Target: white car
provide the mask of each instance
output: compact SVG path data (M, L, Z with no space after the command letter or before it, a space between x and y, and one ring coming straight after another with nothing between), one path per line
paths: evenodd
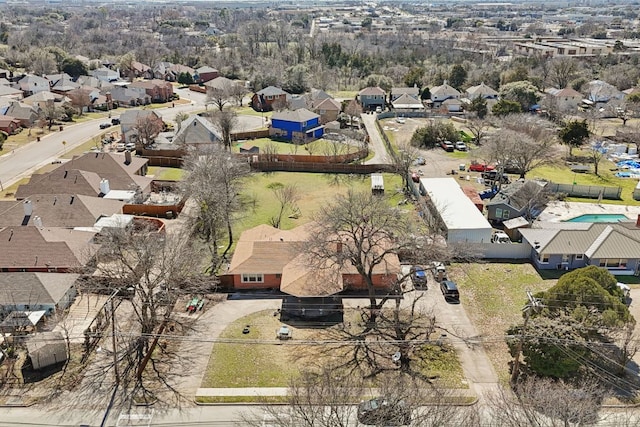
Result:
M457 141L455 144L455 149L459 151L467 151L467 147L465 143L462 141Z
M396 120L397 123L402 124L406 123L406 119L403 117L397 117Z
M505 243L511 243L511 241L509 237L505 232L501 231L497 230L499 231L495 231L493 235L492 234L491 242L494 243L504 244Z

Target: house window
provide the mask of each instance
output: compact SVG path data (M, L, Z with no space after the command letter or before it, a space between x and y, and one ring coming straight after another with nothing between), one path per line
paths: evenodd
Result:
M611 259L600 259L599 263L600 267L613 268L626 268L627 263L627 259L621 259L613 258Z
M576 254L575 257L576 260L582 260L584 256L583 254Z
M504 211L500 208L496 208L495 214L496 218L501 218L502 216L502 212Z
M569 254L563 254L562 257L562 263L568 263L569 261L569 256L570 258Z
M264 283L263 274L242 274L241 278L241 282L244 283Z
M269 95L267 95L266 98L268 100L272 100L273 98L273 96Z
M510 212L507 210L503 210L502 217L502 219L509 219L510 215Z
M544 253L540 255L539 259L540 263L549 263L549 254L544 254Z

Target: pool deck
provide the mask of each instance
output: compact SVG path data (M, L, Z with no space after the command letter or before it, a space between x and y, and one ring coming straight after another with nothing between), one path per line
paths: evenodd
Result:
M570 202L555 201L549 203L544 211L538 216L537 221L546 222L562 222L582 215L591 214L597 215L602 214L623 214L627 216L629 220L635 222L640 214L640 206L632 206L605 204Z

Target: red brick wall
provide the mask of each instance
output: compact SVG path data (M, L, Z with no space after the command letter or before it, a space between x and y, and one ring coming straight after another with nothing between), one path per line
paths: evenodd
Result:
M343 281L347 289L358 290L366 290L367 288L362 277L358 274L343 274ZM393 274L389 274L387 275L374 275L373 280L374 288L379 289L385 289L389 288L390 284L397 280L397 276Z
M236 275L233 275L233 285L234 289L241 289L245 290L254 289L276 289L276 290L280 288L281 277L278 277L274 274L267 274L263 275L264 283L257 283L253 282L249 283L242 283L240 274Z

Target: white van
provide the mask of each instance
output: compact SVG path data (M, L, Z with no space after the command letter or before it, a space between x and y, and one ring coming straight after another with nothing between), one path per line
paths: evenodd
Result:
M502 231L495 231L493 235L492 234L491 242L494 243L504 244L507 243L511 243L511 241L508 235Z

